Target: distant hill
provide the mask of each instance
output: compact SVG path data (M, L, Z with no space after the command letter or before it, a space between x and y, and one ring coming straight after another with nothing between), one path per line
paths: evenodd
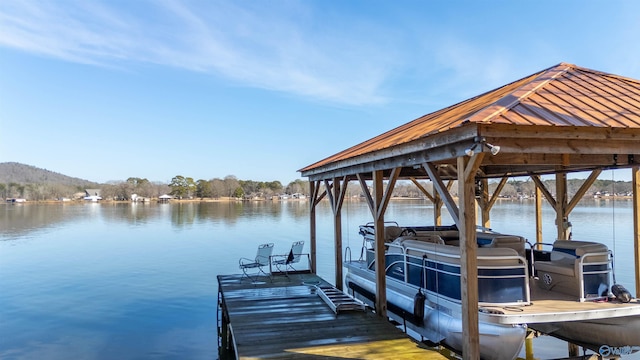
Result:
M13 162L0 163L0 183L9 184L9 183L30 184L62 184L71 186L88 187L96 186L96 183L86 180L72 177L44 169L38 168L34 166Z

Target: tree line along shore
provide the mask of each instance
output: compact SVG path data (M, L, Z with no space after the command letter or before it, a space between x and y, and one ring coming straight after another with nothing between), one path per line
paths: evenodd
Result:
M140 202L163 201L170 199L174 201L227 201L250 200L286 200L303 199L309 196L309 183L304 180L295 180L284 186L279 181L263 182L248 180L240 180L231 174L223 179L199 180L177 175L168 183L152 182L146 179L132 177L120 182L110 182L106 184L91 184L91 189L66 184L0 183L0 196L9 202L13 202L17 199L24 201L49 202L90 200L92 196L102 201L123 202ZM599 179L595 181L584 198L622 199L632 197L632 182ZM531 179L510 179L501 191L499 199L535 199L535 185ZM407 181L400 181L394 188L392 197L396 199L420 199L426 197L414 183ZM355 198L364 196L358 183L353 182L348 184L346 194L347 198ZM581 179L569 179L567 187L569 195L575 194L585 180ZM432 182L428 181L420 181L421 186L433 194ZM547 188L551 190L555 189L555 180L543 180ZM489 192L493 193L498 185L498 181L489 181ZM452 186L451 196L457 196L457 186Z

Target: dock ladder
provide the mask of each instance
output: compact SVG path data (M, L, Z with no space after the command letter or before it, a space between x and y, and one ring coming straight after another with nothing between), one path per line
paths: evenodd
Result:
M336 314L345 311L365 311L366 305L361 301L347 294L330 285L316 285L316 292L331 309Z

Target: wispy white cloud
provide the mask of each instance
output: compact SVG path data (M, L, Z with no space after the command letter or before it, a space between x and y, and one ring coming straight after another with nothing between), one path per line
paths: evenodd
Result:
M25 2L1 2L0 7L0 44L30 52L59 58L69 61L91 64L108 64L115 59L128 59L127 50L133 45L130 39L122 35L129 31L129 25L120 20L118 16L109 12L106 8L100 7L93 3L80 3L76 4L48 2L35 3Z
M622 20L605 28L592 29L582 18L600 7L595 5L572 17L562 13L548 21L558 26L528 27L519 25L534 22L506 16L511 13L533 14L538 6L516 3L499 13L481 6L451 10L433 3L415 2L410 9L376 3L370 10L367 2L342 3L334 6L322 2L286 0L276 2L242 1L140 0L136 1L2 0L0 4L0 46L7 47L73 62L126 69L137 63L167 66L210 74L241 85L343 104L366 105L392 102L448 105L451 101L462 100L563 61L634 77L640 68L632 55L638 52L636 48L628 46L638 34L638 25L630 21L637 6L610 10ZM589 46L578 46L558 35L566 32L565 28L589 38ZM455 14L456 21L446 21L447 15ZM487 22L487 18L501 18L501 22Z
M287 2L278 4L257 2L189 2L169 0L146 2L20 1L5 0L0 3L0 46L8 47L72 62L112 67L124 67L133 62L158 64L218 75L247 86L256 87L341 103L366 104L384 102L380 90L395 62L393 51L383 51L384 47L376 39L374 26L359 24L337 31L323 23L332 19L323 19L306 8L304 3ZM322 25L321 31L313 28Z

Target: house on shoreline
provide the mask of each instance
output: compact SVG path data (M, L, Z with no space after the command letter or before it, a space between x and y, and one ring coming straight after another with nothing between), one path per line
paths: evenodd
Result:
M85 193L84 200L96 202L100 200L102 200L101 193L101 189L85 189Z

